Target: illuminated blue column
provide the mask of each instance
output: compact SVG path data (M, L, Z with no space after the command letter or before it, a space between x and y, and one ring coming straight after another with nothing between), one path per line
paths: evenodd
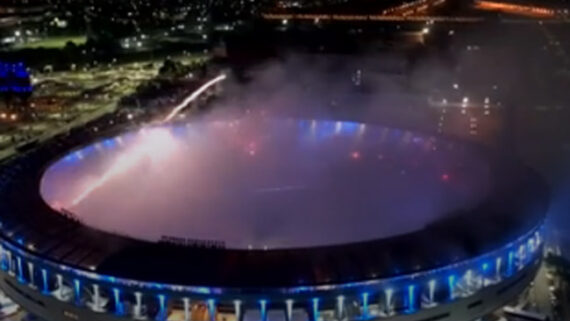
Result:
M448 277L448 284L449 300L453 300L455 297L455 275L451 275L449 276Z
M530 238L529 240L528 238L527 244L527 248L528 248L527 252L532 254L533 252L534 254L535 249L534 242L534 238Z
M214 299L209 299L208 302L208 308L210 316L210 320L213 321L217 320L216 319L216 304Z
M507 275L510 276L513 274L514 253L511 249L508 254L508 262Z
M416 289L415 285L410 285L409 284L407 293L408 307L408 311L411 312L415 311L416 310L416 306L415 287Z
M487 272L488 272L490 267L489 265L490 264L486 262L482 264L482 271L485 276L486 276Z
M319 298L313 298L312 301L312 307L313 321L318 321L320 316L319 315Z
M481 281L481 286L483 287L488 286L490 277L489 276L489 271L491 270L490 265L488 262L484 262L481 267L481 276L482 274Z
M75 303L78 305L82 304L81 303L81 287L80 280L76 279L74 281L74 293Z
M162 320L166 320L166 299L165 295L161 294L158 295L159 307L159 319Z
M2 245L0 245L0 266L3 271L4 269L4 271L8 269L7 259L7 255L6 251Z
M362 318L368 318L369 313L368 310L368 305L369 293L365 292L363 293L362 294L362 310L361 312Z
M44 269L42 269L42 281L43 289L42 289L44 294L45 294L49 293L48 280L47 275L47 271Z
M118 315L122 315L124 314L124 310L123 305L121 301L121 298L120 289L116 288L113 288L113 293L115 308L115 313Z
M260 307L261 321L266 321L267 319L267 300L263 299L259 300Z

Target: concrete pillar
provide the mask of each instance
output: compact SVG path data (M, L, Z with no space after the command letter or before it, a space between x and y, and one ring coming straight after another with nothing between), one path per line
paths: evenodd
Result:
M390 316L394 314L392 300L393 302L393 289L389 288L384 290L385 300L385 307L386 313L389 317Z
M63 294L63 276L60 274L56 274L56 288L54 292L53 293L56 298L60 300L62 300L64 299Z
M336 312L337 318L338 320L342 320L344 316L345 310L344 312L345 298L343 295L339 295L336 299Z
M191 321L190 301L189 299L190 298L183 298L184 310L184 321Z
M241 301L239 300L235 300L234 303L234 311L236 319L236 321L241 321L242 316L241 309Z
M23 274L23 269L22 260L20 256L18 256L16 257L17 267L17 276L19 281L23 283L24 282L25 282Z
M29 275L29 284L31 287L36 288L35 282L34 271L34 264L31 262L29 262L27 263Z
M93 309L94 311L98 311L102 310L100 306L100 293L99 286L98 284L94 284L92 285L93 289Z
M6 253L6 252L3 246L0 243L0 264L2 265L2 269L7 268Z
M291 299L287 299L285 302L285 311L286 321L290 321L292 320L293 306L293 300Z
M135 305L133 310L133 314L135 319L139 319L142 318L142 293L137 291L137 292L133 293L135 294Z
M8 263L8 271L10 275L14 275L14 266L12 258L12 253L10 251L6 251L6 256Z
M63 276L61 274L57 274L56 276L57 284L57 289L59 290L63 288Z
M502 259L503 258L499 257L496 260L496 266L495 277L499 282L502 278L501 275L501 271Z

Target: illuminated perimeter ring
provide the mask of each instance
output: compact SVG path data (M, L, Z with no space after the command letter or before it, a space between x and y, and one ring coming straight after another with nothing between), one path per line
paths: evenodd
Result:
M472 320L493 311L513 299L531 282L541 261L543 222L548 202L548 191L543 182L534 172L518 164L504 162L503 166L520 174L508 190L503 190L475 210L429 226L418 232L381 240L342 245L292 250L262 250L199 249L137 241L91 229L50 209L37 191L46 163L81 143L89 132L86 128L72 135L59 138L5 164L1 171L1 288L28 311L50 321L73 320L114 320L125 319L213 321L218 320L253 320L257 321L390 319L415 321ZM406 136L406 132L399 130L394 135ZM494 172L499 176L503 171L499 168Z

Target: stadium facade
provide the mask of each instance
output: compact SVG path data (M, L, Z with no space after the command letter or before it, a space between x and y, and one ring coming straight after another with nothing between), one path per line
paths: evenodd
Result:
M489 313L515 299L533 279L542 259L543 223L549 200L548 189L536 173L512 160L493 161L493 171L501 185L494 194L473 209L433 223L418 231L392 237L346 244L290 249L246 250L147 242L91 228L73 218L54 211L43 200L38 187L47 166L73 149L104 137L114 137L118 132L96 133L88 126L67 135L61 136L5 162L1 170L0 203L2 207L0 214L0 288L26 310L49 321L74 320L185 320L199 321L284 320L401 320L418 321L473 320Z

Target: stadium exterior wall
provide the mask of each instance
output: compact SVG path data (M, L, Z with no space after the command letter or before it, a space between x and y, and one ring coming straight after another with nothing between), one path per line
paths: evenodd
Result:
M453 265L388 279L371 280L346 284L337 284L281 289L260 289L257 293L240 295L240 289L222 288L191 287L162 284L154 284L105 276L63 265L38 256L6 240L1 241L0 253L1 275L0 287L19 304L29 311L49 321L74 320L111 320L138 319L207 321L226 320L256 320L267 321L387 319L401 321L473 320L500 307L515 297L531 282L542 259L542 226L538 226L526 234L497 250L476 258ZM267 315L280 310L280 320ZM200 309L204 312L196 318L195 311Z

